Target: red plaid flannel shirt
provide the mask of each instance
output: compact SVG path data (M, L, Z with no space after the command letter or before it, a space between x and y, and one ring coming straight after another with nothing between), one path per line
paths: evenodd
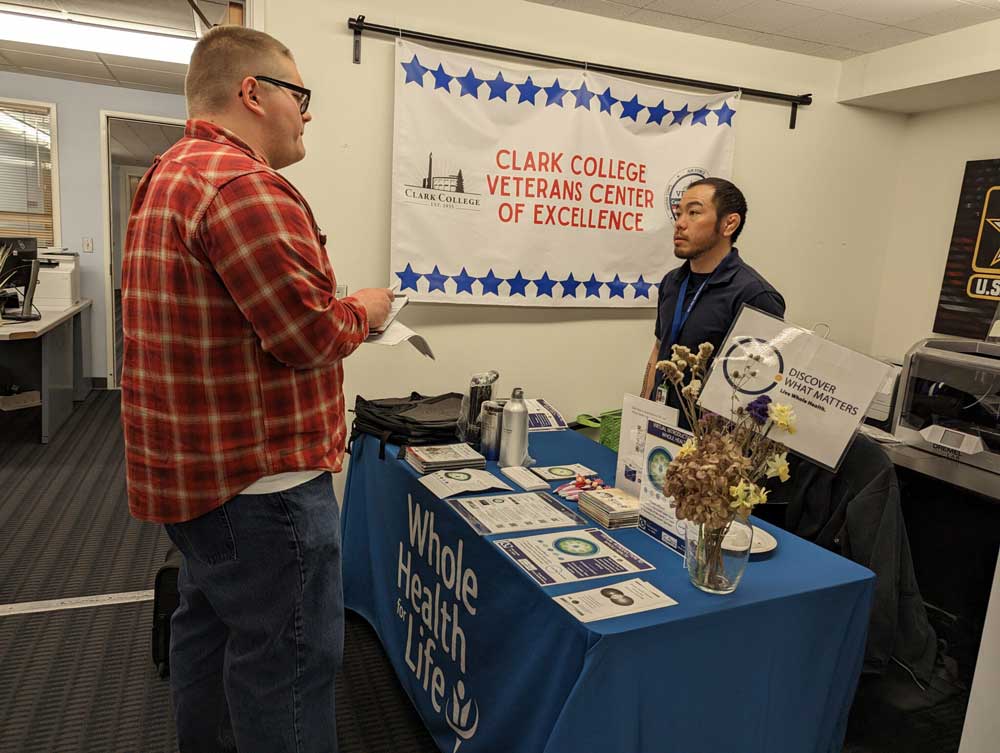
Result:
M205 121L189 120L184 137L159 158L138 186L126 235L122 295L124 346L122 409L130 511L137 519L176 523L195 518L223 504L259 478L288 470L341 470L346 439L342 361L369 335L366 312L354 298L336 299L334 273L309 206L295 188L234 134Z

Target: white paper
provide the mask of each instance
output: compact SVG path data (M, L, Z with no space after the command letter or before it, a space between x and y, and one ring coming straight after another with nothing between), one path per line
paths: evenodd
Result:
M569 527L588 524L586 520L574 514L549 495L525 493L448 500L449 504L480 534L506 533Z
M574 480L578 475L583 476L596 476L597 472L581 464L568 464L564 465L537 467L532 467L530 470L547 481L567 481Z
M635 578L609 586L571 593L553 597L556 602L579 620L585 623L627 615L677 605L676 601L645 580Z
M641 478L639 528L659 542L679 554L684 553L686 522L677 517L674 500L663 493L663 485L667 468L691 434L676 427L649 418L646 423L644 456L641 467Z
M512 490L509 485L487 471L475 469L455 469L438 471L421 477L419 481L440 499L466 493L484 491L493 489Z
M386 319L382 324L375 328L370 329L370 333L380 334L384 332L394 321L402 309L408 302L408 296L396 294L391 304L390 311Z
M395 346L407 341L420 353L434 360L433 352L425 338L397 321L393 321L382 333L370 333L365 342L377 345L390 346Z
M646 430L648 421L652 419L666 425L673 426L678 425L678 410L674 408L630 394L625 394L623 402L615 483L615 487L621 489L634 496L639 498L645 455Z
M494 543L537 582L543 586L587 580L615 575L654 570L654 566L615 540L607 533L597 528L499 540Z
M568 428L566 421L556 408L542 398L532 399L525 398L525 403L528 413L528 422L529 432L564 430Z
M484 459L482 455L464 443L452 443L454 444L414 446L407 447L407 455L424 463L453 463L475 461L482 463Z
M789 405L797 416L797 431L793 434L774 429L769 436L828 469L835 470L890 367L886 364L855 352L750 307L744 306L717 356L698 402L702 407L726 417L730 416L735 382L742 385L735 393L738 402L745 406L761 395L768 395L773 401ZM753 376L741 382L748 369Z

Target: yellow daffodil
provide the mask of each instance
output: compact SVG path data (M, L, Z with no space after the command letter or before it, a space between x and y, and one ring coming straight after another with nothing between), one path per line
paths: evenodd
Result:
M788 465L786 452L782 452L771 456L767 461L766 466L766 476L770 478L778 477L781 482L787 481L790 477L789 465Z
M790 434L794 434L796 430L796 417L792 408L786 404L772 403L768 405L768 416L775 426L786 431Z
M683 458L695 452L696 448L696 443L693 437L687 440L677 453L677 458Z

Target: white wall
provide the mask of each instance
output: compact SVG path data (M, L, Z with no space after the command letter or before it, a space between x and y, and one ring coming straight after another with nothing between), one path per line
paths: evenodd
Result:
M789 319L807 325L828 321L833 339L862 350L869 349L880 279L858 271L870 269L886 245L887 221L871 208L866 188L894 174L905 118L835 104L840 67L837 62L663 30L521 2L490 3L484 0L411 2L386 0L369 9L369 21L563 56L794 93L814 92L816 105L801 109L797 131L788 130L788 107L745 100L738 117L735 178L749 196L748 226L740 245L745 257L786 294ZM346 20L359 11L356 3L333 0L299 0L295 3L257 0L254 23L292 47L307 86L312 86L314 122L306 129L307 159L287 171L309 200L330 239L329 247L339 279L353 289L387 283L394 60L392 40L367 34L362 42L362 65L352 65L352 38ZM370 397L400 394L411 388L431 392L462 388L469 373L490 368L500 369L505 389L517 385L552 399L567 415L616 407L624 392L637 390L653 336L653 311L586 311L423 304L409 306L402 318L428 337L438 357L433 363L409 349L364 348L348 361L346 390L349 403L357 391ZM664 248L664 269L671 265L672 249Z
M94 254L81 254L81 294L94 300L91 322L92 357L88 374L98 377L106 377L106 324L105 281L108 268L101 191L100 109L181 118L185 117L184 98L179 96L0 71L0 97L55 103L57 116L62 244L74 251L81 251L82 237L94 239Z
M989 103L911 116L901 139L899 165L895 178L868 187L869 211L876 214L888 211L890 220L887 249L884 258L872 349L874 353L899 358L918 340L930 336L950 243L966 161L1000 157L1000 141L997 137L997 124L1000 120L1000 100Z

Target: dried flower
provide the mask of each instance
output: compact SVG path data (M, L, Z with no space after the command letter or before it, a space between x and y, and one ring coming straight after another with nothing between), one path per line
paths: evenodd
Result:
M702 385L702 381L694 379L682 389L682 396L689 397L693 400L696 400L699 396Z
M747 405L747 411L758 425L763 425L767 420L769 416L768 407L772 402L770 397L766 395L761 395Z
M663 360L656 363L656 368L663 373L666 380L677 385L683 380L683 373L673 361Z

